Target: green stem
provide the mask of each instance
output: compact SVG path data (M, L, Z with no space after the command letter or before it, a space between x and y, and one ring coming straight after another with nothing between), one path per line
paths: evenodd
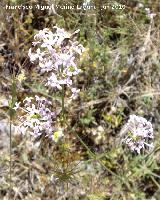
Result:
M105 166L105 164L98 158L96 154L93 153L90 149L79 136L80 135L76 134L77 137L81 143L86 149L87 150L89 155L90 155L90 157L97 161L100 165L104 167L107 172L116 177L126 185L129 190L131 190L131 188L129 184L130 183L126 183L128 182L126 181L120 176L115 173Z
M12 154L12 128L11 119L11 115L10 118L10 131L9 135L10 141L10 149L9 147L10 151L9 149L10 153L9 151L10 156L10 160L9 164L10 162L9 167L9 180L10 184L9 189L10 187L9 192L9 198L11 198L12 186L12 156L11 158Z
M151 178L154 183L158 188L159 189L160 189L160 185L159 184L152 175Z
M105 166L103 162L96 156L97 155L93 153L89 148L78 135L79 134L76 134L79 140L83 146L87 149L88 153L91 157L92 158L99 162L109 173L115 176L120 179L122 178L120 177L115 173Z
M65 97L64 90L64 85L62 85L62 121L64 124L65 118L65 114L64 101L64 95Z
M9 197L11 200L12 184L12 120L14 116L15 112L14 114L15 110L14 112L13 108L15 105L16 99L17 101L16 88L16 83L14 74L13 73L12 79L12 83L11 90L12 98L9 104L10 104L9 107L9 111L10 121L9 125L10 123L9 128L9 138L10 142L9 149Z

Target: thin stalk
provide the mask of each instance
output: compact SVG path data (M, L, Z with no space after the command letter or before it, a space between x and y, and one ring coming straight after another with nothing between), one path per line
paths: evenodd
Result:
M121 179L117 174L113 172L105 166L103 162L99 159L98 160L96 156L89 148L78 135L79 134L76 134L82 145L87 149L88 153L91 157L92 158L98 161L109 173Z
M17 99L16 92L16 82L14 77L15 77L13 73L12 79L12 83L11 90L12 98L10 102L9 103L9 114L10 118L9 127L9 144L10 142L9 149L9 197L11 200L12 184L12 121L15 113L14 112L13 108Z
M112 175L116 177L126 185L129 190L131 190L131 188L129 184L130 183L126 183L128 182L126 181L120 176L115 173L105 166L105 164L97 157L95 153L93 153L90 149L79 136L80 135L76 134L77 137L81 143L86 149L88 152L88 153L91 157L92 158L97 161L100 165L104 167L106 171L107 171Z
M11 116L10 114L10 124L9 135L10 141L9 154L10 160L9 164L10 162L9 167L9 184L10 182L9 189L9 198L11 198L12 186L12 127L11 120L12 122Z
M65 123L65 102L64 104L65 96L65 88L63 83L62 88L61 100L62 112L62 127L64 127ZM67 192L69 187L69 186L67 181L66 188ZM66 164L66 169L68 169L68 160ZM63 68L64 70L63 66L62 64L62 66L61 71L63 75ZM67 138L65 138L65 143L67 143ZM68 154L69 156L69 151ZM64 186L65 188L65 183Z
M62 94L61 99L62 113L62 125L64 125L65 119L65 114L64 101L65 96L64 83L62 86ZM64 67L62 64L61 69L61 73L63 74Z
M160 189L160 185L159 184L152 175L151 178L154 183L158 188L159 189Z
M62 124L64 124L65 118L65 114L64 101L64 95L65 97L64 90L64 85L62 85L62 95L61 99L62 97L61 101L62 99L61 105L62 103Z

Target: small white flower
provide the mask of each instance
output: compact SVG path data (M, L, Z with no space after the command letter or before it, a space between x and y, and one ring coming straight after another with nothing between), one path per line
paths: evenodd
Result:
M145 11L148 13L150 13L150 8L145 8Z
M50 60L45 62L45 60L42 60L44 61L39 63L39 68L40 66L41 70L42 73L52 71L53 69L53 62Z
M46 85L48 85L52 87L57 87L60 91L62 88L60 84L60 81L57 80L57 77L53 72L52 75L49 77L47 82Z
M31 102L33 98L34 97L27 97L22 101L24 102L31 103Z
M144 4L140 3L138 3L137 7L139 8L143 8L144 6Z
M72 94L70 98L72 99L76 99L78 95L78 94L80 91L80 89L72 88L71 87Z
M38 58L37 54L31 52L31 48L30 47L28 54L29 58L30 56L30 61L33 62Z
M46 39L47 35L52 33L48 30L50 29L45 28L45 29L39 31L34 37L34 39L42 39L40 40L45 39Z
M91 0L84 0L83 2L83 6L86 6L90 4L91 2Z
M14 108L12 109L17 110L20 106L20 101L18 104L16 101Z
M44 53L40 51L39 47L36 51L36 53L32 53L31 50L31 49L30 47L28 54L29 58L30 56L30 61L33 62L37 60L38 58L40 62L41 61L43 60Z
M82 46L84 45L79 44L78 46L77 42L76 42L72 44L72 48L71 49L81 55L85 50L86 49Z
M28 127L23 126L19 126L18 129L18 131L24 135L25 135L26 131L27 131Z

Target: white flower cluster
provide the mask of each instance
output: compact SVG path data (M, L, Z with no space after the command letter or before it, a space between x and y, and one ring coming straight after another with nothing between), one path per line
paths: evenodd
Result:
M76 57L79 53L80 56L84 50L84 47L76 41L73 42L72 39L73 35L74 35L80 31L78 30L71 34L62 29L55 26L53 32L46 28L42 30L41 30L34 36L35 42L33 42L34 48L36 51L34 54L30 48L29 50L28 56L30 57L30 61L33 62L37 60L38 60L41 73L49 73L49 77L47 79L46 86L55 87L59 89L60 90L62 89L62 85L66 85L71 89L72 93L71 99L72 98L76 98L77 94L80 91L72 87L72 77L78 74L81 70L77 68L76 63Z
M127 131L127 136L123 141L132 151L136 151L139 154L142 148L149 147L147 148L151 149L154 147L152 143L148 143L150 139L151 139L154 137L153 134L153 130L151 122L147 121L145 118L134 115L130 115L130 117L126 125Z
M53 139L56 143L58 140L62 135L62 132L60 136L59 136L54 140L54 136L53 121L55 117L55 113L53 112L48 108L51 104L52 103L45 98L44 97L40 97L36 95L35 98L31 97L27 97L23 100L24 106L22 107L20 107L20 103L16 103L15 107L14 108L15 110L20 109L25 113L20 117L20 121L22 122L19 127L21 132L23 133L28 129L30 130L32 135L36 138L42 135L43 134Z

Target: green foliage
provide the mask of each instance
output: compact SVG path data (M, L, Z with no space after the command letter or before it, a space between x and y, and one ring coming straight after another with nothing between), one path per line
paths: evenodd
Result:
M114 128L118 127L121 123L123 119L124 118L120 115L115 116L117 115L105 114L103 114L103 117L106 122L107 122Z
M93 113L97 110L92 109L90 110L88 110L88 111L83 118L80 119L81 124L85 126L86 124L87 126L90 125L93 121L94 123L95 119L93 115Z

